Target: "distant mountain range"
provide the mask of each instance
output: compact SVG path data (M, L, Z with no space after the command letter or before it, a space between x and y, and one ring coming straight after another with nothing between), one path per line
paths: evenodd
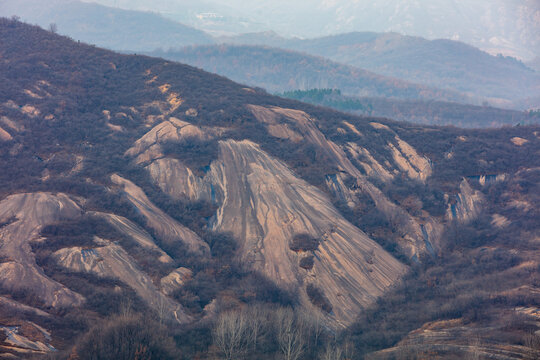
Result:
M188 47L175 51L162 52L158 51L149 54L177 61L201 68L207 71L219 74L248 85L262 87L271 92L279 92L298 89L305 90L315 88L338 88L347 94L357 96L370 96L405 99L444 99L448 101L467 102L481 102L480 97L467 96L451 90L442 90L376 74L368 71L334 62L330 60L289 50L259 46L215 45L205 46Z
M151 2L137 0L95 0L104 4L132 9L158 11L175 20L216 33L235 33L274 30L286 36L315 37L347 32L358 31L395 32L432 39L451 39L464 41L495 55L499 53L529 60L540 53L540 3L536 0L478 0L474 1L464 0L382 0L378 1L358 0L303 0L287 1L283 0L246 2L238 0L218 0L198 1L178 0L173 2L166 0L155 0Z
M221 37L222 42L240 44L258 44L290 49L328 58L338 62L366 69L379 74L436 87L484 97L493 105L503 107L516 107L516 102L522 107L527 108L536 106L540 95L540 76L522 63L512 58L490 55L478 49L460 42L448 40L428 40L417 37L405 36L394 33L351 33L305 40L297 39L285 39L272 32L255 34L246 34L235 37Z
M35 0L5 0L0 5L0 15L9 17L16 15L26 22L36 23L47 29L52 23L58 32L87 43L125 52L149 52L157 50L154 54L189 63L251 85L263 87L272 92L318 88L340 88L345 94L354 96L385 97L420 100L432 99L480 105L485 102L492 106L522 110L540 108L540 75L516 59L499 56L492 56L476 48L457 41L445 40L432 40L393 33L350 33L311 39L284 38L273 32L246 33L241 35L214 37L205 32L176 22L152 12L126 10L73 0L53 0L46 2ZM198 25L212 32L230 20L237 26L237 31L254 28L251 22L242 17L243 11L233 12L237 4L219 5L207 2L180 1L185 6L181 17L178 12L166 12L170 4L157 1L154 9L148 9L148 2L136 1L129 3L118 0L113 5L159 11L170 18L175 17L193 25L193 17L202 22ZM212 47L182 49L187 46L208 46L217 43L225 43L269 46L297 51L294 53L253 47L249 48ZM257 8L257 12L268 11L271 17L273 5L268 8ZM296 1L292 6L297 10L304 3ZM336 62L324 60L307 54L323 57ZM314 17L318 23L324 20ZM529 67L536 67L532 61Z
M128 51L146 51L161 48L179 47L196 44L209 44L214 42L213 38L204 32L165 18L155 13L118 9L91 3L67 0L52 0L48 1L34 0L1 0L0 5L0 16L10 17L16 15L26 22L39 25L44 28L49 28L50 24L55 24L58 32L78 40L115 50Z

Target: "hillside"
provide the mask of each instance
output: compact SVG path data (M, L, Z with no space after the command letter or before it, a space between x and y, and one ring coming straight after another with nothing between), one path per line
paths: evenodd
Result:
M397 120L429 125L437 125L442 126L447 125L468 128L497 127L508 125L524 125L540 123L540 114L534 111L522 112L518 111L501 109L485 106L478 106L439 101L411 100L364 97L356 97L343 95L339 89L312 89L303 91L302 90L288 91L277 95L317 105L330 107L338 110L355 114L391 118Z
M457 41L445 40L428 40L418 37L405 36L394 33L364 33L356 32L306 40L283 39L280 44L275 37L261 36L244 36L224 38L227 42L265 45L268 40L270 45L285 48L331 59L337 62L368 70L383 75L433 87L451 90L488 99L492 106L513 108L518 102L530 98L532 102L524 108L534 107L536 99L540 94L540 77L522 63L512 58L490 55L476 48Z
M270 92L280 92L299 89L305 90L315 88L338 88L347 94L357 96L372 96L403 99L440 99L459 102L482 101L478 98L470 97L456 92L437 89L406 82L393 78L381 76L362 69L344 65L322 58L304 54L294 51L275 48L255 46L211 45L189 47L179 50L171 50L166 52L156 51L150 54L171 60L178 61L230 78L235 81L249 85L261 87Z
M305 360L340 348L352 359L379 358L397 353L455 358L478 354L507 360L538 356L537 315L539 310L538 223L540 148L539 127L524 126L485 130L429 127L378 118L355 116L275 96L183 64L145 56L125 55L89 46L14 20L0 19L0 168L0 256L0 353L11 358L47 355L53 358L228 358L274 359L282 355L284 344L294 342ZM234 329L241 329L242 341L232 356L224 345ZM471 344L471 332L478 335Z
M0 16L8 17L17 16L26 22L39 25L44 28L49 28L50 24L55 24L58 32L84 42L119 51L149 51L160 48L166 49L196 44L210 44L214 42L212 37L204 32L168 19L151 12L134 11L126 10L73 0L53 0L44 2L39 0L5 0L0 3Z

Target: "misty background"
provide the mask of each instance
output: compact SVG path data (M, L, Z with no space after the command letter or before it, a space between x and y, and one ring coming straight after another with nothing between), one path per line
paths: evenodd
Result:
M94 3L125 9L148 11L157 13L171 20L195 27L217 36L251 32L274 31L281 36L306 38L355 31L394 32L434 39L440 38L458 40L471 44L493 54L513 56L526 61L534 59L540 52L540 0L380 0L375 2L366 0L274 0L270 1L210 0L206 1L176 0L95 0ZM0 2L0 14L19 13L22 17L39 24L46 20L63 21L62 17L51 11L54 3L68 3L73 1L65 0L38 1L4 0Z

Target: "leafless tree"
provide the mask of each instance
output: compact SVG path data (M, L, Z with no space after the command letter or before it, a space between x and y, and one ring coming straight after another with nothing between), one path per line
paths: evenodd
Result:
M470 349L467 355L467 360L476 360L480 359L480 348L481 342L479 337L475 337L471 340Z
M214 344L226 360L236 360L240 358L245 354L252 339L252 335L250 329L249 322L245 312L230 311L221 314L214 325L213 334L213 338Z
M300 317L296 316L292 309L288 308L281 308L276 311L275 316L276 333L278 345L286 360L296 360L300 358L304 351L305 347L305 325Z
M325 349L319 356L320 360L343 360L344 358L343 349L335 343L333 342L328 342Z
M345 360L352 360L355 354L355 347L353 342L349 340L345 340L342 344L343 354Z
M540 354L540 336L539 336L534 333L531 333L526 335L524 340L524 344L529 350L529 355L528 353L530 359L537 359Z
M250 306L246 311L246 315L249 322L249 326L251 334L251 338L254 350L256 350L260 337L264 335L266 329L267 331L268 315L268 310L264 306L257 304L259 305Z
M58 27L57 29L57 24L55 23L51 23L49 26L49 31L53 33L57 33Z
M166 321L168 313L168 309L166 299L164 296L159 296L157 300L157 304L156 309L158 317L159 324L161 325Z
M132 306L133 308L132 300L131 298L126 296L122 298L120 305L119 313L120 315L123 319L127 319L132 317L133 311Z
M303 310L300 315L303 319L303 321L306 325L306 330L308 334L309 342L309 346L313 345L314 350L319 346L320 338L324 334L326 327L325 328L324 318L321 312L317 310L313 311ZM313 344L310 343L313 341Z

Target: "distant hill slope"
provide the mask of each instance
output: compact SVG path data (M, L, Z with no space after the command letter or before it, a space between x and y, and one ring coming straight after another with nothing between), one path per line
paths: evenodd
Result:
M418 37L405 36L394 33L363 33L358 32L305 40L295 39L281 39L268 33L245 35L221 39L222 41L240 44L244 43L277 46L328 58L338 62L362 68L384 75L426 85L489 98L492 105L502 107L513 107L515 103L530 98L532 102L527 107L532 107L540 93L540 75L532 71L522 63L514 59L490 55L478 49L460 42L448 40L428 40Z
M318 358L330 347L354 349L353 360L378 352L427 358L462 358L482 356L510 360L539 357L536 334L540 299L539 282L540 126L524 126L477 130L419 125L372 117L362 117L279 97L177 62L143 56L118 54L12 20L0 19L0 349L5 358L43 357L89 359L100 349L108 356L126 346L134 352L123 358L150 357L146 345L182 352L162 359L194 358L214 360L223 322L261 324L257 346L250 342L249 357L256 359L282 358L279 344L295 330L307 360Z
M173 2L166 0L153 0L152 4L156 9L176 19L196 9L196 14L211 13L216 15L218 19L209 19L194 17L181 21L203 29L211 28L223 32L249 32L273 30L288 36L298 36L309 38L355 31L395 32L432 39L456 39L473 45L495 55L499 53L525 59L532 58L540 53L540 20L540 2L536 0L474 0L381 0L377 1L359 0L294 0L254 1L248 2L241 0L209 0L201 1L177 0ZM148 2L137 0L95 0L101 3L135 9L148 9Z
M469 97L453 91L444 90L416 84L380 75L358 68L341 64L330 60L293 51L261 46L211 45L190 47L166 52L155 51L150 54L192 65L229 78L235 81L253 86L262 87L271 92L280 92L289 90L319 88L339 88L346 94L357 96L372 96L405 99L436 99L460 102L481 102L480 98Z
M49 1L31 0L2 0L0 4L0 16L10 17L14 15L29 23L35 23L47 29L51 23L56 24L58 32L87 43L116 50L133 51L145 51L162 48L178 47L195 44L208 44L213 43L212 37L204 32L163 17L155 13L125 10L73 0L53 0Z
M439 101L413 100L361 97L353 97L344 95L337 89L312 89L305 91L298 90L286 92L277 95L318 105L331 107L338 110L360 115L365 115L392 118L392 119L430 125L449 125L470 128L493 127L508 125L540 124L540 113L534 111L526 112L502 109L491 107L470 105Z

